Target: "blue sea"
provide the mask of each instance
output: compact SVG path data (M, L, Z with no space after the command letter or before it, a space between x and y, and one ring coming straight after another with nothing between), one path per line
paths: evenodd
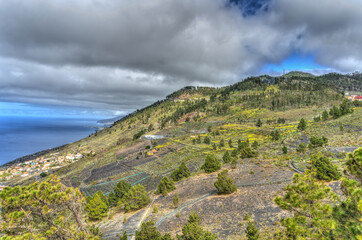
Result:
M32 117L28 117L0 116L0 165L7 163L20 157L38 152L47 149L59 146L73 142L83 138L96 131L97 127L102 127L102 124L97 123L97 119L67 118Z

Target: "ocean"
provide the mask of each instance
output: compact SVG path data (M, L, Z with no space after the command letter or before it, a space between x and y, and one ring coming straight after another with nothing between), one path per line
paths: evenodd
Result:
M83 138L94 132L99 127L104 126L96 121L100 119L64 118L34 117L28 117L0 116L0 165L7 163L20 157L38 152L44 150L55 147L74 142Z

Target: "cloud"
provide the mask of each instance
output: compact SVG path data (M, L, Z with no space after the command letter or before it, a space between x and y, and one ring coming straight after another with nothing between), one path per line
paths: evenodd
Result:
M0 1L0 100L107 108L117 111L129 111L149 104L186 85L207 85L218 86L235 82L248 75L256 74L268 63L278 64L295 51L313 53L320 64L342 71L351 71L360 70L362 66L362 32L359 27L362 20L362 4L355 0L321 0L317 2L310 0L289 0L234 1L238 4L227 4L225 0L182 0L154 0L150 1L132 0L117 1L79 0L70 2L39 0Z

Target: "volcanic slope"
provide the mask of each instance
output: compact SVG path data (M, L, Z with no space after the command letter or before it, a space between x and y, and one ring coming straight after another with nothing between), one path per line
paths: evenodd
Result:
M65 147L62 152L81 152L85 156L80 160L55 172L65 184L80 188L84 194L90 196L100 190L107 196L119 181L124 180L134 185L141 184L145 186L152 200L152 205L138 211L125 213L115 208L98 224L106 239L117 239L116 235L125 230L132 235L142 220L154 220L160 231L165 232L179 233L192 209L199 213L203 226L213 232L218 232L220 239L240 239L246 227L244 217L247 213L258 222L258 226L274 227L288 213L283 211L273 203L273 199L290 182L295 171L303 172L312 154L321 152L330 157L340 167L347 153L362 145L361 130L362 109L358 102L347 104L354 112L337 118L329 116L327 120L315 121L323 112L346 101L341 90L344 84L334 85L335 80L327 82L327 77L297 76L287 78L265 76L249 78L239 83L219 89L204 87L186 87L147 107L137 111L116 122L110 127ZM218 196L213 185L218 173L206 174L201 168L207 155L212 154L221 160L226 151L238 150L238 142L247 142L254 145L257 156L244 158L238 151L236 168L232 169L230 164L224 164L222 168L230 170L230 174L238 188L237 192L227 196ZM167 196L157 196L154 192L161 178L170 175L184 161L191 172L191 177L176 183L176 189ZM328 146L310 149L301 154L297 149L301 143L308 144L312 136L325 136L328 140ZM296 129L301 118L306 120L307 128L302 131ZM180 198L179 206L175 208L172 204L172 198L177 193ZM271 132L279 132L279 139L272 140ZM356 83L362 84L361 79L348 76ZM283 145L288 149L285 155L282 150ZM257 127L259 118L262 124ZM209 144L204 138L211 139Z

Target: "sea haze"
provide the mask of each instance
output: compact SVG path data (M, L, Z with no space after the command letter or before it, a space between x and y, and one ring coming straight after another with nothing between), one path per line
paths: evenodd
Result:
M73 142L85 137L94 132L99 127L104 126L96 121L100 119L63 118L35 117L28 117L0 116L0 165L4 164L17 158L44 150Z

